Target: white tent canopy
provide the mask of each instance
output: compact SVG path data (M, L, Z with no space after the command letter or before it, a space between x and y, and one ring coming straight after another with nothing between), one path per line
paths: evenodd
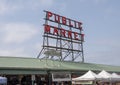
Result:
M98 75L102 77L102 79L103 83L105 81L110 81L111 82L116 81L120 81L120 76L115 73L111 74L104 70L102 71L98 74Z
M5 77L1 77L0 75L0 84L7 84L7 78Z
M100 83L109 82L110 82L110 85L112 84L112 82L120 81L120 76L115 73L111 74L108 72L104 70L101 71L98 75L95 73L89 70L89 71L85 73L85 74L81 76L76 78L72 78L72 83L75 84L80 84L85 82L89 84L91 83L92 84L96 82L96 81Z
M120 81L120 75L119 75L116 73L112 73L112 80L116 81Z
M101 79L101 77L93 72L89 70L88 72L81 76L76 78L72 78L73 82L74 81L87 80L97 80Z
M112 85L112 82L120 82L120 76L115 73L111 74L104 70L102 71L98 74L98 75L102 77L102 82L109 82L110 84L111 85Z
M102 77L104 79L108 79L112 78L112 75L111 74L104 70L102 70L98 75Z

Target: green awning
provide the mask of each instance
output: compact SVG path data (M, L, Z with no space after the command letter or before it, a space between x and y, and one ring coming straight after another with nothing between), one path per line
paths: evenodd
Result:
M47 74L47 72L42 70L32 70L26 69L28 70L22 69L0 69L0 74L6 74L10 75L8 74L12 75L17 74L17 75L22 74L27 74L25 75L30 74Z
M62 71L73 72L73 73L75 72L88 71L88 70L97 71L105 70L109 72L119 72L120 74L120 66L105 65L101 64L89 63L83 63L77 62L63 61L51 60L41 59L41 60L37 58L29 58L13 57L0 57L0 74L47 74L47 71L51 72Z

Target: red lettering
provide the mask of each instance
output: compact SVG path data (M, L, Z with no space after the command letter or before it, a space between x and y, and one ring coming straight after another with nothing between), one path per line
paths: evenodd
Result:
M74 21L74 26L76 29L76 21Z
M45 25L44 28L44 32L46 33L50 33L50 26L49 25Z
M79 34L78 32L82 33L80 32L83 30L82 27L82 22L80 22L67 18L63 16L61 16L57 14L55 14L51 12L47 11L47 13L45 10L46 14L46 18L48 19L48 23L47 22L44 26L44 33L53 34L51 35L57 36L55 35L60 36L71 39L84 41L84 34ZM59 23L60 25L66 25L65 28L67 29L61 28L57 28L60 26L58 25ZM48 25L51 24L49 22L54 22L52 23L57 22L54 24L54 26ZM72 29L69 29L68 31L67 26L71 28ZM53 27L55 26L57 25L59 26L57 27ZM76 28L76 31L74 31L74 28ZM57 23L58 23L58 24L55 24Z
M60 23L60 16L55 14L54 13L55 17L55 22Z
M66 35L66 31L65 30L61 28L61 36L66 37L65 33Z
M78 22L78 27L81 31L82 29L82 25L81 27L82 23L80 22Z
M66 17L62 17L62 24L66 25Z
M58 30L55 26L53 34L56 35L58 35Z
M74 32L74 38L75 40L79 40L78 37L78 33Z
M68 31L68 38L72 38L72 32L70 31Z
M72 27L74 26L71 24L71 19L69 19L69 26Z
M83 30L81 26L79 29L82 30Z
M84 34L81 34L81 40L84 41Z
M52 12L47 12L47 18L48 20L51 16L52 18L53 13L52 15Z

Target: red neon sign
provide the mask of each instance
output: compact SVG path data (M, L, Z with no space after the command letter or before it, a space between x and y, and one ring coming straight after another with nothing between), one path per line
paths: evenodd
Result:
M52 17L54 20L52 20L58 23L62 23L60 24L66 25L71 27L78 28L81 30L82 30L82 23L71 19L67 18L63 16L58 15L51 12L47 12L47 19L50 20L51 20Z
M75 32L71 30L67 30L61 27L62 28L60 28L53 26L46 24L48 25L45 24L44 28L44 32L49 34L63 37L70 39L79 40L84 41L84 34L77 32ZM82 31L82 23L71 19L67 18L63 16L61 16L57 14L55 14L51 12L48 11L46 12L47 16L47 20L50 20L52 22L59 23L59 24L67 26L71 28L71 27L80 30L78 31Z

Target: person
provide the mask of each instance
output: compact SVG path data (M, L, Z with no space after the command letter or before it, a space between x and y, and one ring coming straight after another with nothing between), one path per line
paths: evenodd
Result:
M61 84L62 85L64 85L63 81Z
M96 85L100 85L99 82L96 82Z

